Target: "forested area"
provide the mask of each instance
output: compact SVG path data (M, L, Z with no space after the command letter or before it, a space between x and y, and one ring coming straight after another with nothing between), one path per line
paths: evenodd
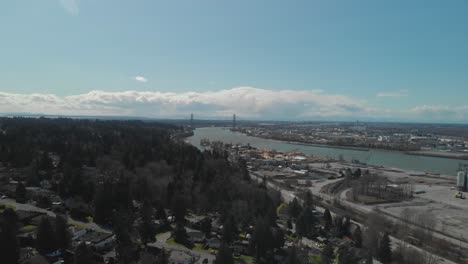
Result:
M45 184L65 202L67 215L85 221L91 218L95 223L112 229L116 236L116 258L119 263L130 263L138 260L141 247L150 242L154 242L157 230L153 220L165 220L167 212L174 216L176 225L175 236L183 241L186 235L181 229L185 224L185 217L188 211L199 214L217 213L224 224L223 243L229 245L231 238L243 229L252 225L259 227L253 233L255 237L251 248L260 261L267 261L268 251L281 246L271 242L276 229L276 208L280 198L277 192L267 190L264 185L252 182L245 174L245 164L229 164L226 153L215 150L202 152L180 140L173 139L171 135L181 131L180 127L152 122L132 121L98 121L94 120L3 118L0 122L0 161L5 172L0 180L6 185L13 181L17 182L16 198L24 197L23 203L28 195L25 189L31 187L41 187ZM46 246L38 239L36 247L44 251L50 251L70 246L45 241ZM85 247L78 247L76 257L87 256ZM9 233L7 238L2 238L2 243L15 238ZM46 223L38 227L51 229Z

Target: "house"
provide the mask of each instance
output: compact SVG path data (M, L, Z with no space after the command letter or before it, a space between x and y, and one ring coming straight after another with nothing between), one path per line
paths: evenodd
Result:
M41 212L33 211L17 210L16 212L18 219L19 223L20 222L24 225L29 225L32 219L37 217L45 215L45 213Z
M72 240L78 240L78 238L87 233L87 230L83 228L81 228L74 226L70 226L69 229L71 233L72 237Z
M31 257L26 263L31 264L49 264L49 261L44 257L40 255L35 255Z
M168 263L171 264L191 264L195 263L195 258L190 255L182 251L174 250L170 253L168 260Z
M100 251L101 250L105 250L110 249L114 245L115 237L112 233L110 233L98 232L93 230L89 230L84 234L80 236L75 241L84 242L91 245Z
M35 217L30 220L30 225L37 226L39 226L41 222L44 217L47 217L49 221L52 226L55 226L56 218L54 217L44 215L40 215Z
M36 255L38 255L37 251L32 247L23 247L19 249L19 256L18 263L29 263L31 258Z
M187 232L188 239L193 243L204 243L206 239L206 237L204 233L199 231L189 231L191 232Z
M138 262L138 264L154 264L156 259L161 255L162 249L155 246L147 245L143 251L143 252L140 253L140 258Z
M203 225L204 221L210 221L210 219L206 216L199 216L192 214L188 214L190 215L186 216L186 219L188 223L188 227L199 230L201 230Z
M249 241L247 240L237 240L232 248L233 252L237 254L245 255L249 253Z
M210 248L211 249L219 250L221 246L221 240L218 238L213 238L209 240L208 241L205 246L206 249Z

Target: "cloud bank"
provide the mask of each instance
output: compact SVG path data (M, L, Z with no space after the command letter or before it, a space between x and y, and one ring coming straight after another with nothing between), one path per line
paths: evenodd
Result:
M297 120L389 120L437 122L441 121L450 122L468 122L468 106L455 107L439 106L419 106L412 109L395 111L370 107L367 102L342 95L328 94L318 90L272 90L249 87L238 87L234 88L210 92L182 92L178 93L151 91L144 92L138 91L109 92L101 91L92 91L88 93L63 97L50 94L26 94L0 93L0 113L36 113L54 115L88 115L111 116L131 116L161 118L184 118L193 113L199 118L207 117L228 118L234 113L243 119Z

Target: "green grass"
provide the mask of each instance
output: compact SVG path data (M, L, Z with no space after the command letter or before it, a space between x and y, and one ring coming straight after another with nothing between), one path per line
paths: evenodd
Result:
M288 205L286 203L282 203L277 207L276 212L278 216L280 213L287 213L282 211L286 209Z
M166 242L171 245L179 246L181 247L185 247L184 245L176 242L175 239L176 238L169 238Z
M321 256L311 256L309 259L309 263L312 264L321 264L322 262Z
M69 224L75 227L85 229L86 227L86 225L82 223L76 222L72 222L74 223Z
M237 258L235 256L235 259L240 260L242 260L248 263L249 264L253 264L254 262L254 258L252 256L242 255L241 256Z
M21 227L19 231L22 233L28 233L36 230L37 228L36 226L32 225L29 225Z
M198 251L201 252L210 253L210 250L208 249L204 249L203 247L204 245L200 243L196 243L195 242L194 247L192 250Z
M0 208L0 213L2 213L5 209L10 208L16 211L16 207L14 206L3 203L0 203L0 205L2 208L1 210Z
M286 240L290 242L296 241L297 239L297 237L293 234L289 234L291 235L286 235Z

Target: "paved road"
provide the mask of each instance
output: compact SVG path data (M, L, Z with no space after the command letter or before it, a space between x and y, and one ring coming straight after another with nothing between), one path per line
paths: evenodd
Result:
M157 241L153 243L148 244L156 247L168 249L181 251L193 256L197 259L197 263L202 264L202 262L205 258L208 259L208 263L213 263L215 259L215 256L209 253L192 250L189 249L183 246L171 244L169 244L166 242L171 236L171 232L167 232L162 234L157 235Z
M55 218L56 214L54 212L40 208L30 204L17 203L15 200L11 199L2 199L0 202L1 203L11 206L13 206L17 209L15 210L33 211L46 213L48 215ZM112 231L108 229L106 229L94 223L87 223L75 220L68 216L67 215L68 222L71 224L75 224L78 226L97 231L107 233L112 233Z
M347 189L340 193L337 198L339 198L340 202L362 213L368 214L372 212L374 208L370 208L365 206L360 206L351 202L347 201L346 196L346 191L350 191ZM284 202L288 203L295 198L300 199L300 198L296 196L295 192L282 189L272 182L267 180L267 187L280 191L282 197ZM428 252L425 250L415 246L404 243L409 247L415 249L420 252L436 256L436 263L455 264L456 263L444 258ZM394 248L403 243L400 239L390 236L391 241ZM337 197L328 194L320 193L321 194L314 193L314 195L319 195L326 200L332 200ZM250 172L251 178L257 181L261 182L263 179L254 172ZM316 210L323 213L326 209L316 205ZM363 228L362 224L354 221L351 222L357 224ZM332 211L332 215L335 215Z
M167 249L182 251L189 254L197 259L197 263L202 264L203 259L208 259L208 263L213 263L215 259L214 255L204 252L197 251L188 249L185 247L177 245L169 244L165 241L170 238L171 234L172 233L169 232L158 235L156 243L149 244L151 245ZM30 204L17 203L14 199L1 199L0 203L10 206L14 206L18 210L42 212L52 217L57 216L54 212L40 208ZM79 225L78 226L106 233L111 233L112 231L104 228L94 223L86 223L75 220L68 216L68 223Z

